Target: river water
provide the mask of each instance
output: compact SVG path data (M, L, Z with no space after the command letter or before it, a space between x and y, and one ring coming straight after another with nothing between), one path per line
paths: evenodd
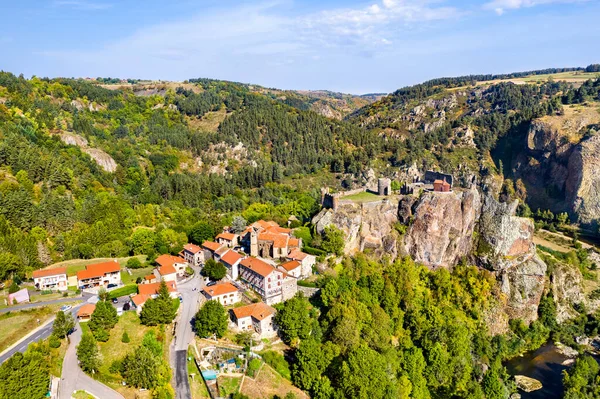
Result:
M544 385L542 389L528 393L519 390L522 399L561 399L563 396L562 371L567 369L568 367L561 364L569 358L559 353L555 345L549 342L535 351L525 353L521 356L512 359L505 363L508 372L512 375L524 375L538 380Z

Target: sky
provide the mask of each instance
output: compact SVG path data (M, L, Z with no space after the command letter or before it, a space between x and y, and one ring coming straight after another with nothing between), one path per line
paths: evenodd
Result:
M54 77L112 77L178 81L201 77L243 82L284 89L325 89L357 94L390 92L402 87L438 77L485 73L501 73L557 67L583 66L600 62L600 0L373 0L369 1L341 0L144 0L22 0L15 2L0 0L0 69L27 76Z

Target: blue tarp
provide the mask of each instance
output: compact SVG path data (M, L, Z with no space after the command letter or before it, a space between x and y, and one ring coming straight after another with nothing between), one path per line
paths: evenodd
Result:
M217 378L217 376L216 371L212 370L204 370L203 372L202 370L202 375L205 380L216 380Z

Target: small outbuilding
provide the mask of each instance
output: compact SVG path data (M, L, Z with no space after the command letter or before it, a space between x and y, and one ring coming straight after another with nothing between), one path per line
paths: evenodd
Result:
M86 303L78 310L77 315L77 319L81 322L86 322L90 320L93 313L97 305L89 303Z

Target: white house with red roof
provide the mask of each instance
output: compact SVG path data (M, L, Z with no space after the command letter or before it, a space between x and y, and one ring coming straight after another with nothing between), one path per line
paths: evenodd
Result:
M276 313L275 309L262 302L261 302L235 308L230 311L231 319L237 326L240 331L254 331L259 339L275 337L277 331L274 322L274 317Z
M188 264L185 259L178 256L164 254L157 257L155 261L158 265L158 269L157 270L161 277L167 281L174 281L177 277L182 278L185 274L185 269L187 268Z
M230 248L234 247L239 244L238 243L238 238L240 237L236 234L224 231L225 232L223 232L216 236L215 241L220 244L226 246Z
M205 297L209 300L215 300L219 302L224 306L232 305L240 301L239 290L235 286L227 282L204 287L202 291Z
M301 278L308 278L313 272L313 268L316 263L316 257L301 251L300 249L294 249L288 254L287 259L291 261L292 260L298 261L301 263L302 267L300 275L301 275Z
M189 243L184 246L182 253L181 253L186 262L190 265L198 267L204 262L204 253L203 249L199 246L194 244Z
M297 279L285 272L276 268L260 259L252 257L249 257L242 260L239 265L239 274L240 278L262 297L263 301L269 305L279 303L291 298L297 293Z
M85 289L97 287L102 287L111 288L108 286L118 286L122 284L120 273L121 268L119 263L115 260L91 265L87 265L85 270L77 272L78 287L81 289Z
M227 272L229 276L232 280L237 280L239 276L239 265L244 257L241 254L231 249L225 253L221 256L219 261L227 268Z
M66 268L61 267L52 269L38 270L34 271L32 276L35 284L36 288L40 290L56 290L63 291L67 290L68 286L68 281Z

